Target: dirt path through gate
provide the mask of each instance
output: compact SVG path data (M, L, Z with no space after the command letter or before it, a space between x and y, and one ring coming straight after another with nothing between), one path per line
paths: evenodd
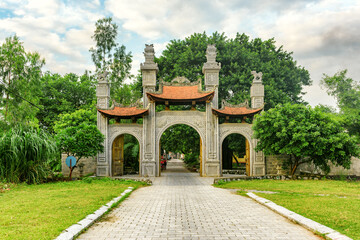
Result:
M233 194L228 190L211 187L214 178L200 178L198 173L191 173L187 171L179 164L170 164L166 171L162 172L161 177L155 178L153 186L142 188L136 191L116 209L100 222L91 227L87 232L81 235L78 239L207 239L262 239L266 240L275 239L319 239L318 237L300 226L291 222L252 200L248 198Z

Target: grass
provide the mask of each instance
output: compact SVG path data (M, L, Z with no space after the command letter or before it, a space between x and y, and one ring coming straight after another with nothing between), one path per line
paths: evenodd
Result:
M328 180L323 180L319 181L313 180L289 180L285 181L277 180L250 180L246 181L236 181L218 184L214 186L225 188L238 189L242 192L249 190L256 190L277 192L276 194L256 193L258 195L272 201L297 213L320 223L336 230L354 239L360 239L360 182L352 182Z
M100 207L119 195L130 186L135 188L146 185L144 183L131 181L124 181L105 179L100 180L80 181L51 183L36 185L12 185L10 190L4 190L0 195L0 239L54 239L65 229L92 213ZM0 184L0 189L10 189L7 187L2 187L6 184Z

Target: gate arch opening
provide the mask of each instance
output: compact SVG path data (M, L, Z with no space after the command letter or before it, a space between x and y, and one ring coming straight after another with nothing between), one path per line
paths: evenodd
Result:
M189 125L180 123L182 124L175 124L168 126L161 131L157 146L158 148L158 165L159 177L162 171L168 171L174 172L184 170L178 166L183 165L191 171L196 171L202 174L202 166L203 146L202 139L199 132L193 127ZM167 160L166 165L166 170L161 164L165 159ZM184 162L176 161L171 159L177 159L179 158Z
M130 174L139 174L140 152L140 145L137 138L130 134L120 134L113 140L112 146L111 176L120 176Z
M222 149L221 153L222 167L223 170L234 170L240 174L245 174L250 177L250 158L251 160L250 151L250 144L246 137L241 134L237 133L232 133L225 137L221 144Z

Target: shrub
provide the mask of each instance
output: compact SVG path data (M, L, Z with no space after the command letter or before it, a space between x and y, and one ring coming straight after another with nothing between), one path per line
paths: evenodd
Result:
M197 153L188 153L190 154L186 154L184 160L185 163L188 168L199 168L200 163L199 158L199 154Z
M46 179L50 172L50 168L49 167L50 163L56 159L57 149L56 144L52 137L48 133L43 130L30 127L20 126L16 126L0 134L0 180L17 183L21 182L34 183L38 183Z

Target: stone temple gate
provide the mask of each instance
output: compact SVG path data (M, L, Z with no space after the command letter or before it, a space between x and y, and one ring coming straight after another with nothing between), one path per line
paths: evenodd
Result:
M115 156L114 147L119 136L126 134L132 135L138 140L140 147L139 172L140 176L160 176L160 158L161 154L159 145L161 137L165 130L176 124L185 124L195 129L201 138L200 157L200 175L216 177L222 175L222 143L227 136L234 133L241 134L246 138L248 155L247 163L248 169L247 174L251 176L260 176L265 175L265 163L263 153L254 151L258 140L252 138L253 133L250 125L243 120L262 111L264 104L264 87L262 83L262 73L252 72L254 79L250 90L251 96L251 107L246 103L234 106L224 102L220 109L218 105L218 95L220 64L216 62L216 49L214 45L208 45L206 53L207 62L203 65L204 83L204 89L201 84L201 79L197 82L191 82L184 77L178 77L169 82L160 82L157 90L157 75L158 67L154 60L154 50L153 45L146 45L144 53L145 61L141 66L143 85L143 99L142 106L122 106L114 102L110 108L110 93L109 84L105 75L100 78L97 87L97 114L98 128L105 135L104 146L104 152L98 154L96 175L101 176L110 176L122 174L122 156ZM192 110L176 111L170 110L169 105L185 105L192 106ZM243 119L242 123L228 123L231 118ZM155 108L158 104L165 105L165 110L157 112ZM194 107L198 104L205 105L205 111L199 111ZM133 119L133 123L121 123L121 119ZM115 119L117 123L109 124L109 119ZM219 118L225 118L225 123L219 123ZM139 118L143 119L141 124L135 122ZM119 172L114 170L120 168Z

